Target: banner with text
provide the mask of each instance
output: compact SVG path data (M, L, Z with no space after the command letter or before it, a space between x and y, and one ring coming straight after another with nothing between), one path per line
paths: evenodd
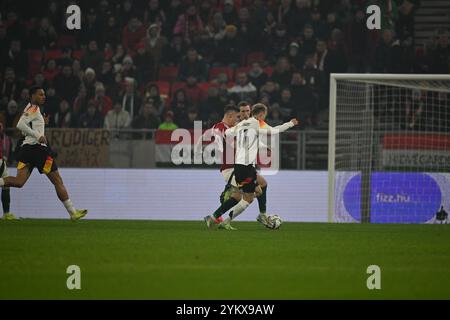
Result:
M68 129L70 128L58 129L54 128L52 129L48 129L46 136L53 150L57 152L57 162L60 167L88 167L92 168L109 167L110 165L109 157L110 137L110 133L108 130L100 129Z

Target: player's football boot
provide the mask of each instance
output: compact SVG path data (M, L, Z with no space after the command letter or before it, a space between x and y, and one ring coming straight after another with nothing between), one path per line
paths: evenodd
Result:
M221 222L218 226L219 230L220 229L226 230L233 231L237 230L237 228L234 228L231 224L224 221L225 222Z
M204 218L204 222L205 220L208 229L210 229L214 226L220 224L223 220L223 218L221 217L215 219L213 216L209 215L205 217Z
M272 228L272 224L267 214L265 213L260 213L257 217L257 221L266 227L271 229Z
M70 218L72 221L76 221L81 219L82 218L86 215L88 211L85 209L81 209L83 210L75 210L77 211L73 214L71 214Z
M13 220L17 220L17 218L11 213L4 213L2 219L5 220L11 221Z

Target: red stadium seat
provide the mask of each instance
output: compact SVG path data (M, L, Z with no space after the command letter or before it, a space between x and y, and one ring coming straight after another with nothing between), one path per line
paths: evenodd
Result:
M209 72L209 80L213 80L215 78L220 74L223 73L227 75L229 81L232 81L234 77L234 72L233 68L229 67L212 67Z
M60 50L48 50L50 51L46 51L45 56L45 61L47 61L51 59L57 59L61 57L62 57L62 51Z
M152 84L156 84L158 87L160 95L168 97L170 96L170 83L167 81L153 81L155 82L150 82L147 86L147 87Z
M70 35L60 35L58 38L57 43L57 47L61 48L68 47L75 48L76 46L76 41L74 37Z
M198 85L201 89L202 90L205 92L207 92L211 84L210 82L200 82L202 83L198 83Z
M29 71L31 77L34 77L34 75L40 72L43 55L41 51L39 50L28 50Z
M273 72L273 68L270 66L263 68L264 71L270 78Z
M172 84L171 91L171 95L172 97L177 90L185 87L185 82L175 82Z
M159 69L158 76L158 80L160 80L172 82L176 81L178 74L178 68L176 67L160 67Z
M264 52L251 52L247 54L246 61L245 65L250 65L254 62L260 62L265 60L265 56Z
M77 51L73 51L72 54L73 59L80 60L82 55L82 51L80 50L75 50Z
M238 67L235 72L235 76L236 75L243 72L248 74L248 73L251 69L251 67L249 66L245 66L247 67Z

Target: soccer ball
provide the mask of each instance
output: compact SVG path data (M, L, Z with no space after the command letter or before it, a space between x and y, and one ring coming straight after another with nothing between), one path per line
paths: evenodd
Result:
M271 225L270 226L271 229L279 229L282 223L282 220L279 215L274 214L276 215L271 215L268 217Z

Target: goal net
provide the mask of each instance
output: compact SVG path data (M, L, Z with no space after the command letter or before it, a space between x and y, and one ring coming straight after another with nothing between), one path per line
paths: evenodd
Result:
M385 223L445 223L444 215L436 213L450 210L450 75L338 74L332 74L330 78L329 168L328 213L330 222Z

